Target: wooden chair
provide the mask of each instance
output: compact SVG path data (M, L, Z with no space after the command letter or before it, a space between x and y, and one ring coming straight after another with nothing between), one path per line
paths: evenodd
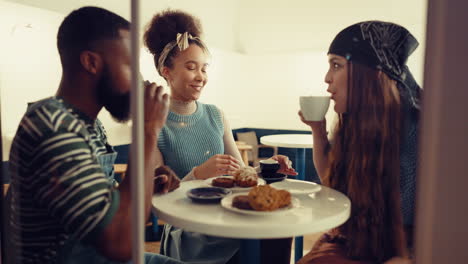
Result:
M10 185L5 183L3 186L4 190L3 188L3 194L5 198L9 187L9 186Z
M253 147L250 145L249 145L242 141L236 141L236 145L241 155L243 161L245 165L248 165L249 163L249 153L251 156L251 154Z
M251 131L247 132L240 132L236 133L237 139L240 141L244 142L248 145L252 146L252 151L248 153L248 157L249 163L254 166L258 166L260 160L267 159L271 157L259 157L259 149L264 148L269 148L273 150L273 155L277 155L278 153L278 149L277 147L269 146L261 144L258 143L258 139L256 134L255 131Z
M151 214L150 221L151 221L153 232L156 236L158 234L159 230L159 225L163 225L166 223L165 222L157 218L157 216L152 213ZM127 169L127 164L114 164L114 173L119 174L120 174L121 180L122 180L125 178Z
M120 179L117 179L121 181L125 178L125 176L127 168L127 164L114 164L114 173L116 174L120 174Z

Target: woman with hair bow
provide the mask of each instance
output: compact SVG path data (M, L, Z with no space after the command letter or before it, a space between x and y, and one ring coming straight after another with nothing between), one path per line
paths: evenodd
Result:
M183 181L208 178L226 174L232 174L244 165L234 140L229 124L222 111L216 106L199 102L200 95L208 80L207 70L209 55L208 49L201 39L201 26L199 20L191 15L181 11L171 10L166 10L154 16L147 29L144 36L145 44L154 57L154 61L157 71L166 81L171 91L170 108L166 124L163 128L158 139L158 164L170 166ZM220 263L235 262L240 244L240 240L215 237L186 231L166 224L163 233L160 253L185 262L194 263ZM286 260L275 263L289 263L290 252L292 239L269 240L280 249L274 253L279 254ZM289 159L285 156L278 155L271 158L278 160L281 165L280 171L285 174L296 175L295 169L291 168Z
M325 120L316 122L306 121L299 112L302 121L311 127L314 142L313 151L313 160L318 173L324 184L344 193L350 198L352 207L350 219L340 227L334 229L322 236L309 253L301 259L298 263L380 263L388 261L407 262L411 245L414 216L414 208L417 160L417 134L419 115L421 89L415 81L406 64L408 58L418 45L417 41L408 30L396 24L378 21L368 21L355 24L341 31L331 43L328 53L329 69L325 77L329 92L335 103L334 110L340 116L330 142L327 137Z

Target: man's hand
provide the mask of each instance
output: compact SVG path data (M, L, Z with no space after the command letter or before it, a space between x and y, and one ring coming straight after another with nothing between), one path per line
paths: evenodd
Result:
M180 186L180 181L176 174L167 166L161 166L156 169L155 170L154 177L155 175L154 182L154 193L157 194L170 192L176 189Z
M151 133L160 131L164 125L166 121L169 109L169 98L168 94L164 93L162 85L158 87L156 83L151 83L145 87L144 109L145 113L144 117L145 127L145 131Z

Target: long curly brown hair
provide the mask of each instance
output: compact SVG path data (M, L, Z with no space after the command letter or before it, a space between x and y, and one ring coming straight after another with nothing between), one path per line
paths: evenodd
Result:
M329 152L331 164L323 182L327 185L344 193L350 198L352 207L350 220L338 228L339 233L345 236L348 257L382 262L394 256L406 256L405 238L403 229L401 209L399 181L400 173L400 154L401 106L400 97L395 81L389 78L385 73L360 64L348 62L348 93L347 112L340 115L339 120L335 129L333 143Z

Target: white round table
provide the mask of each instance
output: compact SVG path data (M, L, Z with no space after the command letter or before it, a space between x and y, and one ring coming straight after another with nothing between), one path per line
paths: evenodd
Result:
M311 134L278 134L274 135L263 136L260 138L260 142L265 145L288 148L292 148L296 149L296 153L295 162L294 166L298 173L297 179L301 180L305 180L305 150L308 148L313 148L313 138ZM303 237L296 237L295 242L295 260L298 261L302 257L303 251Z
M260 139L260 142L265 145L296 149L295 165L294 166L298 173L297 179L301 180L305 180L305 149L313 147L313 138L311 134L279 134L275 135L262 136Z
M202 204L193 202L186 195L187 191L196 187L207 186L203 180L195 180L181 183L179 189L167 194L153 196L152 201L153 209L159 218L166 222L189 231L222 237L250 239L283 238L297 236L324 231L340 225L348 219L350 214L350 200L343 194L332 189L322 186L322 190L317 193L308 195L294 195L293 197L298 198L300 206L287 211L283 214L278 214L266 216L257 216L241 214L224 209L220 204Z
M313 139L311 134L278 134L274 135L269 135L260 137L260 142L265 145L281 147L290 148L313 148Z

